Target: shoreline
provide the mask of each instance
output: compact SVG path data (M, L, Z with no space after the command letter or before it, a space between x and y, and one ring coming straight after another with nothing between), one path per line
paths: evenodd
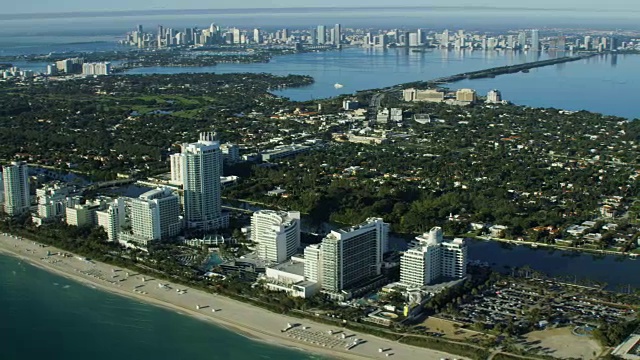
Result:
M475 241L487 241L499 243L509 244L517 246L526 246L535 249L541 248L546 249L550 249L567 252L576 253L583 255L593 255L614 256L635 259L640 256L640 254L629 252L625 252L610 250L604 250L585 248L580 248L555 244L550 244L542 242L535 242L524 240L517 240L511 239L490 237L474 236L468 236Z
M308 352L336 359L355 360L377 358L388 358L387 354L396 359L408 359L415 358L432 359L449 358L453 356L439 351L399 343L365 334L355 334L349 330L350 339L357 338L367 341L347 351L343 346L348 340L341 340L338 334L328 335L329 330L344 330L337 327L275 313L216 294L212 294L167 282L160 283L155 279L99 262L82 260L75 255L71 257L63 257L55 254L66 252L25 239L21 240L0 234L0 254L17 258L41 269L97 289L176 312L232 331L251 340L288 348L303 352ZM280 332L288 323L301 325L286 332ZM381 354L379 348L389 349ZM47 256L47 250L52 254Z

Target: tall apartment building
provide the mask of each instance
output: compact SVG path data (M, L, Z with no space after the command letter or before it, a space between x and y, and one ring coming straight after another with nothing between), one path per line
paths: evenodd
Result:
M56 66L57 70L63 72L67 74L78 73L82 73L84 60L83 58L70 58L62 60L56 62Z
M502 96L500 91L498 90L490 90L487 95L487 97L486 102L492 104L498 104L502 102Z
M257 244L257 252L259 257L270 262L281 263L297 253L297 251L300 246L300 212L290 212L266 210L262 210L253 213L251 221L251 240Z
M355 288L367 280L381 274L382 258L388 246L388 225L378 218L370 218L362 224L343 230L333 231L324 238L319 248L309 247L305 250L305 267L309 266L309 270L305 269L305 273L315 277L307 280L320 282L323 290L332 293L336 293Z
M10 216L16 216L21 215L29 211L30 203L30 192L28 170L28 165L24 162L12 162L11 164L3 167L4 204L4 211Z
M475 103L477 100L477 94L475 90L471 89L459 89L456 93L456 101L466 103Z
M4 173L0 172L0 208L3 208L4 200L4 185L3 174Z
M202 133L198 142L182 145L182 153L171 155L171 175L173 184L183 184L184 208L185 220L187 227L204 231L212 230L228 226L228 217L223 215L221 211L221 189L220 178L222 170L222 154L219 141L214 140L214 133Z
M170 171L170 183L181 186L183 185L183 176L182 169L183 157L181 153L169 155L171 173Z
M131 228L129 232L125 231L118 234L118 240L126 242L131 242L143 246L147 246L149 242L170 238L179 234L181 226L179 198L172 193L170 189L166 188L160 188L149 191L130 201L130 220Z
M84 63L82 66L82 71L83 75L111 75L111 64L108 62L101 62L99 63Z
M304 275L306 280L315 282L321 285L322 281L322 249L320 244L313 244L305 247L304 252L305 265L304 266Z
M458 279L466 276L467 253L467 247L463 239L457 238L450 242L444 242L442 229L438 227L434 227L429 232L417 237L410 247L401 257L400 276L400 283L411 288L420 288L442 279Z
M139 200L157 204L160 224L160 239L166 239L174 237L178 235L182 229L182 222L180 218L180 204L178 196L174 195L169 188L161 188L152 190L140 195Z
M97 225L102 226L107 234L108 241L118 241L120 232L121 232L123 227L127 225L126 217L125 202L123 198L118 198L108 205L106 209L96 212L97 218Z

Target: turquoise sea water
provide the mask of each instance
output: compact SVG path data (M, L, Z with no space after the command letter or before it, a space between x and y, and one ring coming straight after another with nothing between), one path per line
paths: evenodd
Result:
M279 359L308 360L322 358L291 349L274 346L251 340L226 329L161 308L94 289L37 268L15 258L0 255L0 359L6 360L55 359L154 359L196 359L219 360Z

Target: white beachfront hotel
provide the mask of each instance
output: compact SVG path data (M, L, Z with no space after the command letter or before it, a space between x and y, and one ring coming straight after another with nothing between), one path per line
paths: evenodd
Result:
M323 290L329 293L339 294L354 288L365 281L381 274L383 255L388 246L388 226L381 218L369 218L362 224L346 229L332 231L323 239L321 244L308 246L304 251L305 267L305 276L307 280L320 283Z
M434 227L429 232L417 237L409 249L402 255L401 264L400 283L410 288L421 288L425 286L433 284L439 280L444 279L460 279L466 277L467 257L467 247L464 239L457 238L450 242L445 242L443 238L443 233L441 227Z
M257 244L257 253L259 257L267 261L277 263L282 263L297 253L300 243L300 212L293 211L289 212L268 210L262 210L253 213L251 220L251 238L253 242Z
M190 228L206 231L227 227L229 218L221 213L221 188L220 177L222 173L222 163L223 159L219 141L215 140L215 133L201 133L198 143L182 144L182 153L171 155L170 159L171 167L171 183L183 186L185 225Z
M130 201L130 216L131 230L121 232L118 236L118 241L126 245L139 246L146 247L150 242L173 237L179 234L181 226L179 198L172 194L171 190L167 188L160 188L149 191Z
M125 198L118 198L109 204L105 210L96 211L97 221L98 226L102 226L107 234L107 239L110 241L118 241L120 232L126 224Z
M381 275L383 253L387 250L388 226L381 218L369 218L363 223L350 228L333 231L324 238L321 244L309 245L304 250L304 257L287 255L286 261L267 267L264 279L266 288L278 291L284 291L293 296L302 297L309 297L321 290L336 299L346 299L361 286ZM254 233L262 226L267 230L264 236L272 248L276 247L293 251L293 246L285 247L287 237L285 236L287 227L292 232L298 232L297 220L288 213L267 212L252 219L252 225L255 239L261 236ZM259 240L254 240L258 242L259 254L262 248ZM279 246L275 238L280 239ZM281 257L286 256L282 252Z

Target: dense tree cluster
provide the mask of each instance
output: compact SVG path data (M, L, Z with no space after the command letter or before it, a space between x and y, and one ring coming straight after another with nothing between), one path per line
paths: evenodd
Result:
M265 74L182 74L178 75L115 76L61 81L53 81L25 86L12 82L0 83L0 157L5 161L19 157L31 163L65 168L76 166L78 170L99 178L112 179L117 172L130 171L154 172L167 169L166 155L172 145L197 138L196 134L204 129L216 129L233 131L232 124L236 116L253 111L270 112L289 102L270 95L269 90L282 87L299 86L312 82L311 78L300 76L277 77ZM252 123L246 120L246 128Z
M275 166L255 168L251 176L240 185L227 191L230 197L255 200L283 208L293 208L308 213L318 221L331 221L354 224L370 216L383 216L400 232L422 232L432 225L443 225L450 233L462 232L470 222L507 225L509 236L531 235L526 232L535 226L551 226L560 227L594 218L604 198L614 196L633 198L638 195L636 176L639 154L640 127L637 122L585 112L569 114L552 109L534 109L515 106L477 107L470 108L435 104L417 104L407 113L429 113L435 121L424 125L412 122L407 137L390 137L390 143L381 145L335 143L320 150L277 161ZM285 198L266 197L265 192L277 186L287 189L289 196ZM552 240L554 236L545 233L538 235L540 241ZM328 131L344 131L352 124L333 128ZM458 215L455 221L449 221L449 214Z

